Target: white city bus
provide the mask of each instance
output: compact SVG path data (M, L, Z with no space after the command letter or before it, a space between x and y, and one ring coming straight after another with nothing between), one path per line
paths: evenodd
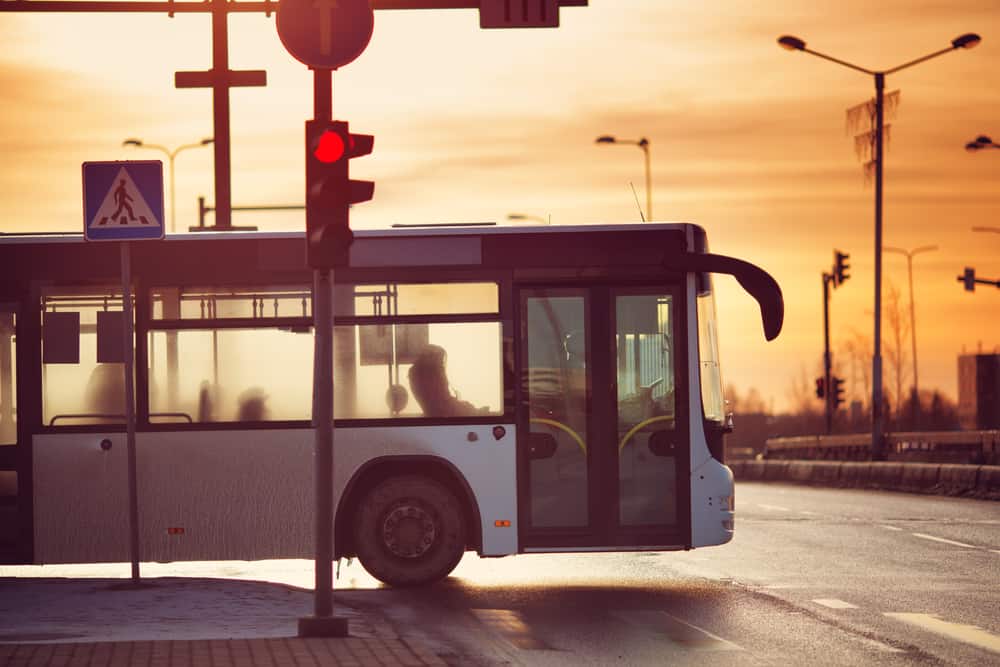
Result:
M734 533L733 476L723 462L724 411L710 273L732 274L759 304L766 339L779 333L783 317L782 293L771 276L749 263L708 253L704 230L689 224L626 224L555 227L415 228L357 232L348 263L334 272L335 556L356 556L375 577L394 586L428 583L448 575L467 549L488 557L533 552L677 550L726 543ZM310 558L313 549L312 296L302 234L203 233L132 244L135 320L138 510L141 561ZM84 242L79 236L0 236L0 553L7 563L127 562L130 558L122 341L122 305L117 244Z

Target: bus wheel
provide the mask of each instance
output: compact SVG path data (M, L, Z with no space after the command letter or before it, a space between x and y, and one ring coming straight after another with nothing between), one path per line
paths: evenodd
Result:
M359 560L368 572L383 582L395 586L413 586L435 582L447 576L459 562L465 550L465 527L460 506L453 493L440 483L417 475L388 478L369 491L360 504L354 523L355 544Z

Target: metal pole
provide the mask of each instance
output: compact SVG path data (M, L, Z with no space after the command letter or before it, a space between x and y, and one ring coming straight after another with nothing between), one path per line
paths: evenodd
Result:
M176 201L175 178L175 159L177 151L168 153L169 162L170 180L171 202L171 233L176 233L176 228L175 222L176 214Z
M646 192L647 198L647 208L646 213L648 223L653 221L652 203L651 180L650 154L648 140L642 147L644 151L645 159Z
M213 103L213 125L215 173L214 173L216 218L214 223L218 229L226 230L232 228L231 211L231 148L230 125L230 102L228 86L212 85ZM213 45L213 76L218 77L228 76L229 69L228 54L228 37L227 28L229 8L234 4L223 0L211 0Z
M315 491L316 495L315 550L315 593L313 617L299 619L299 636L343 637L348 635L348 622L346 618L333 616L333 548L334 526L333 462L334 444L333 308L334 276L331 268L314 269L313 305L314 327L313 425L315 429ZM332 71L326 70L314 70L314 119L322 121L332 120Z
M314 275L314 307L315 329L313 425L316 430L315 439L316 525L315 598L315 617L329 617L332 613L332 604L333 518L332 514L333 432L332 338L333 322L332 316L333 272L329 270L315 270Z
M828 273L822 273L823 293L823 315L824 337L824 402L825 426L827 435L832 433L832 416L831 385L831 362L829 328L829 284L831 277Z
M881 331L882 235L883 161L883 124L884 74L877 71L874 75L876 91L875 103L876 107L875 200L875 235L874 252L875 274L874 297L874 332L872 370L872 436L871 451L873 460L885 460L882 435L882 376Z
M139 544L136 447L135 435L134 386L133 382L134 362L133 339L134 335L130 267L130 243L124 240L120 245L123 300L124 356L124 374L126 429L127 469L129 504L129 546L131 565L131 576L133 584L138 584L140 579L139 560Z
M910 304L911 326L911 336L913 360L914 386L915 410L919 403L917 351L916 341L915 310L912 264L912 254L907 255Z

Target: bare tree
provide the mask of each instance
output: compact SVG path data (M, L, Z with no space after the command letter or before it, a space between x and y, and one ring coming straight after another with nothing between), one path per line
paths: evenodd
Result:
M910 371L909 360L906 346L904 342L908 339L910 324L908 313L905 313L901 301L901 293L897 286L889 282L887 286L884 313L889 335L886 340L884 356L889 367L890 376L893 380L894 388L892 403L894 407L892 418L898 428L905 400L903 389Z

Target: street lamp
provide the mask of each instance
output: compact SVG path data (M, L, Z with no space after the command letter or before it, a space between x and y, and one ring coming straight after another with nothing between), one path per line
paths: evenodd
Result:
M913 362L913 390L919 406L917 350L916 338L915 315L915 308L913 284L912 259L917 254L938 250L938 246L934 245L922 246L908 251L904 249L885 246L883 251L897 253L906 256L907 260L909 287L910 315L911 323L911 335Z
M646 221L652 221L652 205L651 180L649 142L647 138L643 137L638 140L622 140L610 135L602 135L595 140L595 143L604 144L625 144L636 145L644 151L645 164L646 194L647 201L646 216Z
M965 146L966 150L970 152L976 152L983 149L1000 149L1000 144L995 144L989 136L981 135L974 140L969 142Z
M886 70L878 71L867 69L807 48L805 42L797 37L786 35L778 38L779 45L786 49L802 51L874 77L875 91L875 231L874 254L875 265L874 304L874 333L872 369L872 459L885 458L882 444L882 369L881 346L881 292L882 270L882 223L884 90L885 76L960 48L972 48L980 43L981 37L973 32L956 37L948 47Z
M171 212L170 229L171 233L175 233L175 204L176 200L175 191L175 178L174 161L178 153L186 149L199 147L208 145L214 142L214 138L205 138L197 143L186 144L179 146L172 151L161 145L145 143L141 139L135 138L128 138L122 142L122 146L134 146L138 148L144 148L158 150L167 155L169 166L170 193L171 199Z
M524 221L535 222L547 225L551 223L551 214L547 219L540 216L518 213L510 213L506 216L508 220L517 221Z

